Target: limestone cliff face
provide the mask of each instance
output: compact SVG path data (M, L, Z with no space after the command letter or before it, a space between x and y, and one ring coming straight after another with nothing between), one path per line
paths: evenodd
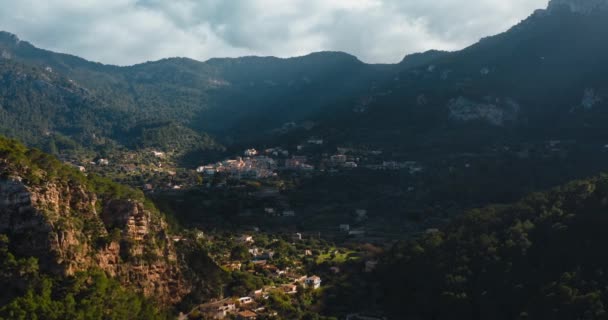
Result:
M448 118L452 121L459 122L482 121L495 126L502 126L506 123L517 121L520 109L520 105L512 99L506 98L485 97L482 101L474 101L461 96L457 98L451 99L448 103L447 108L449 112Z
M139 290L145 295L156 299L163 304L177 303L188 291L178 264L175 249L166 232L166 224L160 216L146 209L142 203L130 200L109 200L102 204L95 194L78 184L50 182L29 186L18 177L14 176L0 180L0 233L10 234L14 251L21 255L39 257L41 269L57 274L68 275L91 268L100 268L123 283Z

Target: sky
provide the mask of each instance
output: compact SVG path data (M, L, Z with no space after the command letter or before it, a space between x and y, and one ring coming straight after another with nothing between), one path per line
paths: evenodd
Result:
M11 32L41 48L77 55L93 61L109 64L128 65L171 57L187 57L203 61L215 57L234 57L251 55L284 57L299 56L318 51L345 51L368 63L397 63L407 54L433 49L457 50L474 43L481 38L505 31L531 14L534 10L546 7L549 0L272 0L0 0L0 30Z

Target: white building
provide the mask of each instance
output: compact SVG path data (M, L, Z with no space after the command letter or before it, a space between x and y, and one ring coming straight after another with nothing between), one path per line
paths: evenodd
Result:
M246 151L245 149L244 155L247 157L253 157L257 155L258 155L258 151L255 149L247 149Z
M365 272L369 273L375 270L378 264L378 261L376 260L370 260L365 262Z
M159 158L163 158L165 157L165 153L163 152L156 151L152 151L152 153L155 157Z
M344 163L343 167L348 168L354 169L358 167L357 163L351 161L349 162Z
M330 157L330 161L334 163L345 163L347 160L347 156L343 154L339 154L337 155L333 155Z
M306 287L316 289L320 288L322 282L320 277L316 276L307 277L304 283Z
M254 240L252 236L246 235L242 235L238 240L239 242L244 243L254 243Z
M296 215L295 211L291 210L285 210L282 215L284 216L282 217L295 217Z
M363 220L363 219L367 218L367 210L365 209L356 209L355 212L356 215L359 220Z
M312 138L308 140L309 145L310 144L317 145L323 145L325 140L321 139Z
M244 305L249 304L254 302L253 298L249 297L242 297L238 299L238 300L241 305Z
M230 314L236 313L236 304L230 299L225 299L220 301L204 304L198 307L200 312L204 315L206 319L222 319L226 318Z

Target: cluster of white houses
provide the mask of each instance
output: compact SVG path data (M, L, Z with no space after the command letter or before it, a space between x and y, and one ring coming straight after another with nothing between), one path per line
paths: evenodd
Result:
M243 152L244 157L240 157L198 167L197 172L210 176L218 174L226 174L231 177L239 179L244 178L266 178L276 176L278 169L302 171L314 171L315 167L309 163L308 157L304 155L290 155L289 151L279 147L266 149L261 152L255 149L248 149ZM333 155L325 155L321 162L321 167L352 169L362 167L373 170L407 170L412 174L418 173L423 171L423 167L418 163L414 161L406 161L402 162L394 161L383 161L379 164L365 164L356 154L360 151L343 148L338 148L338 152ZM360 154L370 154L374 156L380 156L382 151L374 151Z
M253 157L231 159L209 165L198 167L197 172L207 175L213 175L221 173L227 174L235 178L268 178L276 175L275 171L277 168L277 164L275 160L266 156L255 156Z
M272 148L264 151L264 155L262 155L255 149L248 149L244 151L245 158L239 157L235 159L231 159L212 164L201 166L197 168L197 172L210 176L223 173L237 179L244 178L266 178L276 176L276 172L279 168L278 161L271 157L286 157L280 161L284 162L283 169L292 170L298 170L311 171L315 168L307 163L307 156L293 156L288 159L289 152L281 148Z
M290 295L296 294L303 288L315 290L321 288L322 280L320 277L315 275L311 276L303 275L296 270L288 267L284 269L279 268L271 263L274 256L274 251L255 246L255 240L252 235L244 234L236 239L237 242L248 246L248 251L251 256L251 264L253 269L246 271L258 274L262 273L276 284L266 286L252 292L246 297L233 298L204 304L198 307L198 312L204 313L205 318L214 319L223 319L224 317L236 315L237 319L244 316L238 314L241 312L248 311L250 315L256 314L256 317L261 314L268 315L267 310L257 308L259 303L267 299L271 293L275 292ZM225 270L232 271L241 271L245 264L241 261L227 261L222 266ZM306 255L312 255L311 250L307 250ZM297 238L301 239L302 234L296 234Z
M425 169L417 162L413 161L406 161L402 162L394 161L383 161L383 163L378 165L367 165L366 168L374 170L408 170L410 174L420 173Z
M290 295L297 294L300 287L306 288L310 288L314 290L319 289L321 285L321 278L317 276L303 277L296 280L292 283L275 286L266 286L257 290L252 291L249 295L244 297L228 298L199 305L187 315L184 315L184 319L190 319L198 317L205 319L224 319L228 317L239 319L256 319L261 316L276 316L276 313L267 309L260 305L262 301L268 299L271 292L281 292Z

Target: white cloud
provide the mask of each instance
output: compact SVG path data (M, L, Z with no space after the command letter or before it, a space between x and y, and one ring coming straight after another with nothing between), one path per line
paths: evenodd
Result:
M253 55L271 55L285 57L323 50L336 50L349 52L368 62L398 62L405 54L430 49L458 49L473 43L481 37L501 32L529 15L536 9L546 6L547 0L480 0L476 1L452 0L185 0L0 0L0 29L14 33L40 47L74 54L100 62L124 65L167 57L182 56L203 60L214 57Z

